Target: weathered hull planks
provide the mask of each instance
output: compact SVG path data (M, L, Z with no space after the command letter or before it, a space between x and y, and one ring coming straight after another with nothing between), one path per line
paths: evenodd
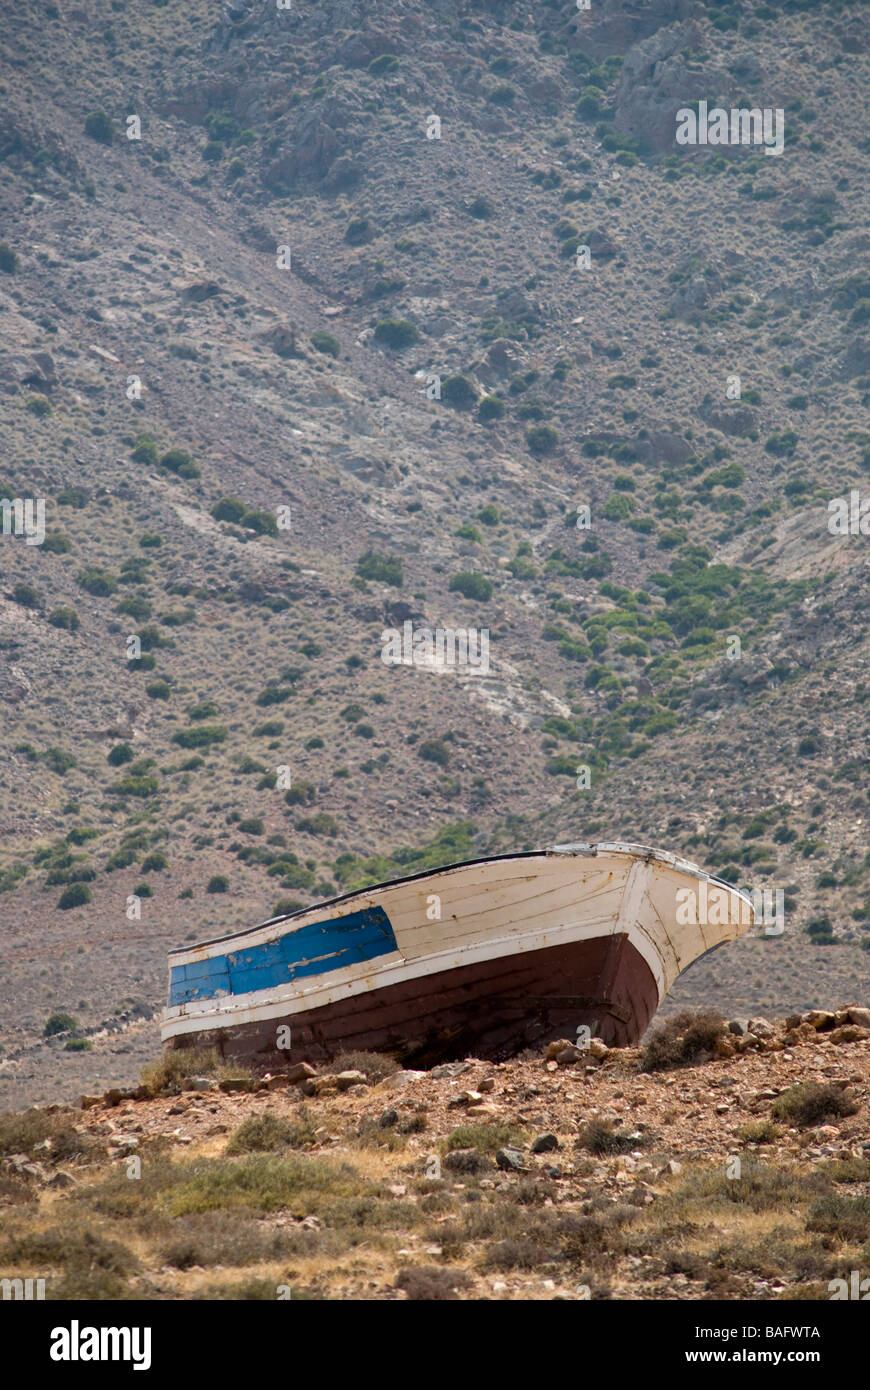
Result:
M675 909L678 889L710 879L700 870L669 855L634 845L568 846L462 865L382 885L170 956L170 999L162 1031L167 1047L217 1046L226 1059L245 1059L271 1071L298 1060L320 1060L351 1050L387 1051L409 1064L425 1064L470 1054L497 1059L558 1037L574 1037L582 1024L609 1044L630 1044L640 1037L675 977L703 952L742 933L751 919L737 911L725 926L685 921ZM738 910L745 902L735 890L722 886L727 901Z
M290 1050L277 1048L276 1020L261 1020L182 1036L174 1045L215 1046L226 1060L247 1059L263 1069L276 1070L296 1060L323 1060L341 1051L363 1050L390 1053L406 1064L424 1064L471 1055L500 1060L524 1047L564 1037L573 1039L582 1024L609 1045L630 1045L644 1032L659 1003L656 983L645 961L622 935L579 942L457 968L420 980L408 981L322 1009L290 1015L278 1021L291 1027Z

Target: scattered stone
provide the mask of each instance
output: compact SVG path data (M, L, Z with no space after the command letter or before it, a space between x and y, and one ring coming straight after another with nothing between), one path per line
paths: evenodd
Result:
M253 1089L253 1082L251 1078L247 1077L232 1077L222 1080L219 1084L219 1088L222 1092L229 1093L240 1093L251 1092Z
M472 1063L465 1061L455 1061L438 1065L428 1073L414 1073L417 1074L427 1074L434 1079L453 1079L461 1075L472 1068Z
M749 1030L749 1019L736 1018L729 1021L728 1026L729 1032L738 1037L745 1035Z
M75 1180L72 1175L64 1170L58 1169L47 1178L46 1185L55 1188L67 1189L75 1185Z
M526 1171L525 1156L521 1150L511 1147L505 1147L498 1150L496 1154L496 1162L498 1167L504 1171Z
M832 1012L821 1010L813 1010L803 1016L803 1021L809 1023L817 1031L827 1031L831 1029L835 1026L835 1016Z
M182 1083L182 1091L205 1092L218 1090L218 1084L216 1080L203 1076L192 1076L185 1079Z
M397 1124L399 1118L397 1110L389 1108L382 1112L378 1121L379 1128L389 1128Z
M847 1024L833 1030L829 1035L831 1043L838 1045L863 1041L870 1038L870 1029L851 1024Z
M460 1092L449 1100L448 1105L450 1107L479 1104L482 1100L482 1094L477 1091L468 1090Z
M558 1139L556 1135L550 1132L537 1136L532 1143L531 1148L531 1152L536 1154L549 1152L556 1150L560 1147Z
M286 1082L292 1085L296 1085L307 1079L313 1078L316 1074L316 1070L313 1066L306 1062L300 1062L291 1066L284 1075Z
M776 1031L771 1023L767 1020L763 1018L758 1018L750 1021L748 1031L752 1034L760 1038L770 1038L774 1036Z
M365 1074L357 1070L349 1070L336 1074L333 1079L339 1091L349 1091L351 1088L358 1087L368 1088L368 1083Z

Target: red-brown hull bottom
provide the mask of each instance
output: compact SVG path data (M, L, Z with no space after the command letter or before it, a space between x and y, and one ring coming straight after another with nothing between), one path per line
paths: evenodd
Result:
M608 1045L630 1046L641 1037L660 1002L655 980L646 962L625 935L601 937L475 963L350 997L325 1007L272 1019L207 1029L168 1040L169 1048L216 1047L225 1060L243 1060L259 1070L280 1071L296 1061L323 1061L343 1052L364 1051L388 1053L410 1066L426 1066L471 1055L500 1061L524 1049L563 1037L574 1039L579 1025L586 1025ZM278 1028L289 1024L291 1035L290 1050L277 1048Z

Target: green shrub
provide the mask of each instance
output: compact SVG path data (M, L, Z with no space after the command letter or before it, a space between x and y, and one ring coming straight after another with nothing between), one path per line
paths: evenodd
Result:
M77 1032L80 1026L78 1020L68 1012L58 1011L51 1014L44 1025L42 1032L43 1037L50 1037L62 1032Z
M153 699L168 700L171 693L170 685L164 680L160 680L149 683L145 688L147 696Z
M134 760L134 751L132 747L129 743L124 742L116 745L111 749L107 756L108 763L112 766L119 766Z
M387 318L379 321L374 330L374 339L378 344L395 351L400 351L416 343L419 339L419 333L414 324L407 320Z
M346 229L344 239L348 244L359 245L371 239L372 231L370 218L363 216L355 216L349 223Z
M74 755L63 751L55 747L51 747L43 752L41 756L41 761L57 774L63 776L72 768L78 765Z
M446 378L442 385L442 399L452 406L461 409L469 408L477 401L477 395L473 385L468 378L460 374L456 374Z
M84 133L97 142L109 145L113 142L113 127L110 117L102 110L95 110L86 117L84 128Z
M21 606L35 610L41 610L43 602L41 593L32 585L28 583L19 583L14 586L10 596L13 601Z
M314 784L304 779L299 779L285 792L284 799L287 805L296 805L309 803L314 800L315 792Z
M191 749L205 747L225 741L227 737L227 730L225 726L213 726L203 725L197 728L178 731L172 735L172 741L182 747Z
M493 582L477 571L472 572L461 572L451 577L448 586L449 590L461 593L463 597L486 603L493 596Z
M327 836L333 838L338 834L338 824L332 816L324 812L319 812L312 816L302 818L296 822L296 829L304 833L308 833L315 836ZM284 886L292 886L285 883Z
M206 887L207 894L219 894L226 893L229 889L229 881L224 875L215 875L210 878Z
M225 497L218 500L210 509L210 515L215 519L235 524L240 523L247 510L246 505L236 498Z
M153 851L143 859L141 866L142 873L153 872L161 872L169 868L169 858L161 851Z
M258 817L251 817L240 820L237 825L237 830L242 833L254 836L261 836L264 832L264 823L262 819Z
M77 581L80 587L93 596L109 597L117 590L117 580L105 571L95 568L90 568L77 575Z
M17 271L19 264L19 259L17 254L13 248L5 240L0 242L0 271L9 274L13 274Z
M537 457L542 457L554 452L558 443L558 433L551 425L537 425L528 429L525 436L527 446L530 452Z
M314 348L318 351L336 358L340 357L341 344L335 336L324 330L318 330L310 335L310 340Z
M207 718L217 717L219 710L217 704L212 701L205 701L188 707L186 712L190 721L195 722Z
M57 907L62 910L67 910L90 902L92 897L90 889L85 883L76 882L67 887L59 899Z
M65 554L70 552L71 548L71 543L68 536L60 532L53 532L48 534L43 542L42 547L43 551L54 554Z
M146 798L156 793L159 784L156 778L152 776L131 773L109 789L111 794Z
M160 465L186 479L197 479L201 477L201 473L188 451L177 448L173 448L164 453L159 460Z
M50 402L45 396L40 395L36 395L28 398L26 405L27 411L39 418L45 418L52 415L52 408Z
M470 216L478 220L489 220L495 216L495 206L489 198L483 195L478 195L469 205L467 210Z
M449 745L439 738L426 739L418 745L417 752L422 759L434 762L441 766L447 766L450 760L450 750Z
M499 397L492 395L486 395L481 398L478 407L478 415L481 420L485 422L497 419L501 419L505 413L505 406L503 401Z
M399 60L396 54L384 53L371 60L368 66L368 71L374 76L384 76L396 70L399 65Z
M356 574L363 579L384 583L397 588L401 587L403 582L403 569L401 559L397 556L368 551L359 558L356 567Z
M149 433L141 433L134 439L131 457L133 461L155 467L158 461L158 447L154 438Z

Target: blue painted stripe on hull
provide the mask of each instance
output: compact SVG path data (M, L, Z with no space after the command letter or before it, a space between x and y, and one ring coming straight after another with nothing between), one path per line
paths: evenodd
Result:
M383 908L374 907L339 918L311 924L286 934L274 941L175 967L171 970L169 1008L191 1001L231 994L240 995L288 983L308 976L324 974L347 966L364 962L398 950L393 928Z

